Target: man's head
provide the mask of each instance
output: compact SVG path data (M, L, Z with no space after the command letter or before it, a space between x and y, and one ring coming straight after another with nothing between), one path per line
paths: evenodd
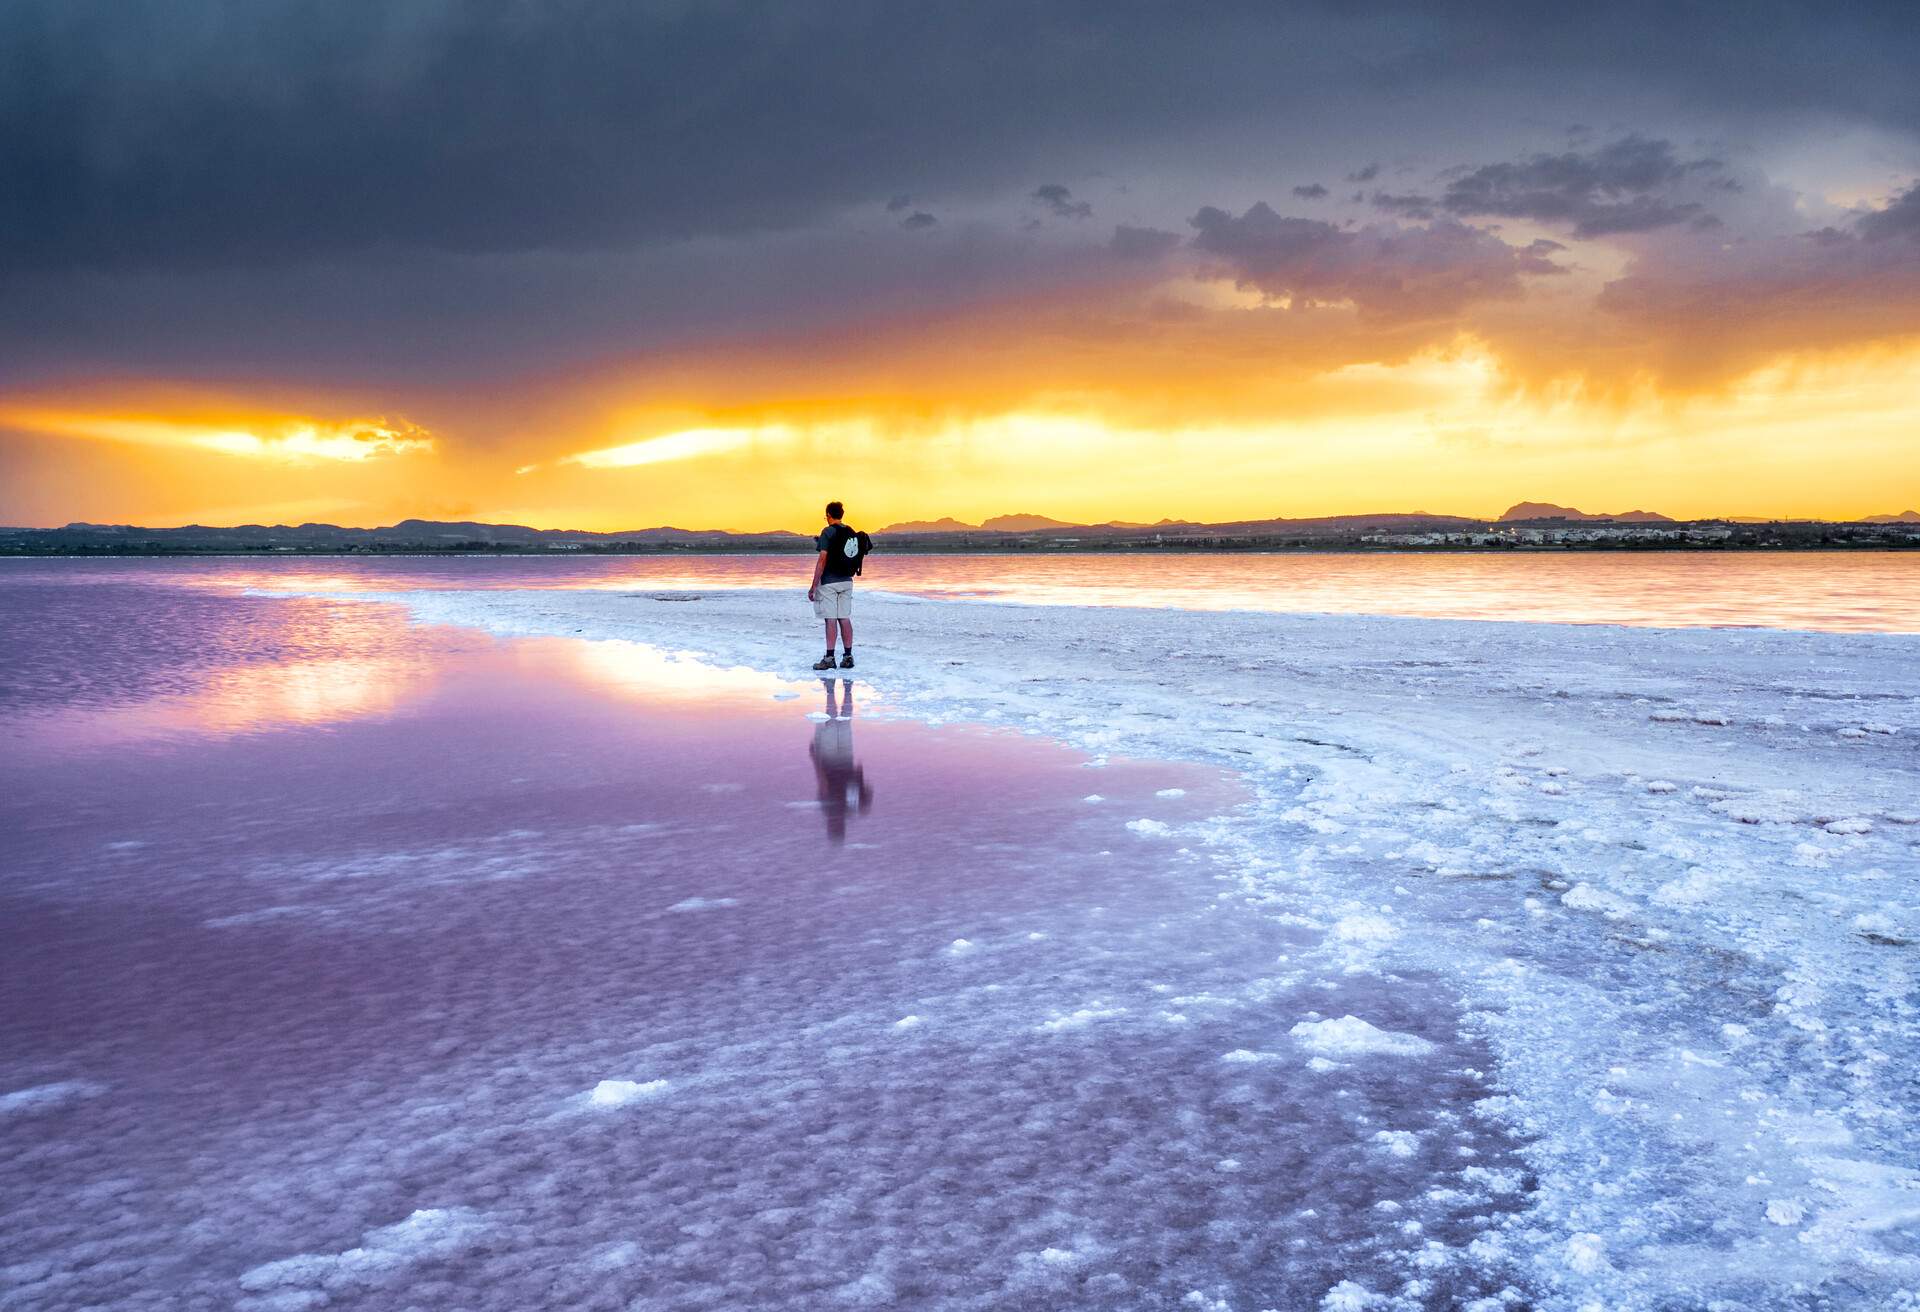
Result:
M844 507L840 501L830 501L825 508L825 516L828 522L839 522L844 516Z

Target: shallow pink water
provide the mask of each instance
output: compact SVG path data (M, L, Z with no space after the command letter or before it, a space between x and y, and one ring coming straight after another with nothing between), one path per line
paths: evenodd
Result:
M1305 941L1304 919L1223 914L1213 866L1178 841L1131 830L1134 817L1183 825L1240 801L1234 782L1198 765L1090 760L1032 736L890 720L859 685L707 668L625 642L509 640L409 624L400 608L128 581L139 567L74 567L63 581L0 580L0 862L0 1222L12 1308L193 1307L357 1309L1043 1307L1089 1305L1088 1281L1130 1296L1101 1306L1166 1308L1202 1285L1257 1307L1355 1275L1383 1282L1402 1241L1377 1210L1390 1203L1462 1250L1516 1202L1465 1193L1464 1162L1522 1175L1510 1140L1465 1121L1489 1057L1457 1024L1451 998L1411 975L1260 988L1256 1006L1234 998ZM1433 1036L1434 1054L1332 1087L1304 1066L1227 1062L1322 1008ZM1433 1149L1382 1160L1373 1132L1387 1123ZM1462 1301L1511 1282L1498 1270L1449 1277Z
M1470 620L1601 623L1664 627L1745 626L1849 632L1920 632L1920 552L1388 554L888 555L881 544L861 585L926 597L991 599L1018 603L1260 610L1291 613L1367 613ZM735 556L248 559L0 562L0 578L43 570L110 578L197 580L219 585L352 591L424 588L697 588L804 586L810 562L800 556Z

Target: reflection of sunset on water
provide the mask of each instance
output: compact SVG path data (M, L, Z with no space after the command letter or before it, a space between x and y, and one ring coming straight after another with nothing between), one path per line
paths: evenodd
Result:
M807 686L801 682L741 666L715 666L640 643L617 640L557 642L548 640L538 643L541 659L563 662L569 674L596 690L644 700L650 704L700 702L723 696L771 696Z
M283 728L323 727L394 714L427 693L435 678L429 650L459 646L463 639L444 634L414 636L398 608L318 599L266 599L215 582L219 573L192 570L160 574L137 563L132 569L63 568L57 561L42 571L30 566L8 573L16 596L38 599L40 621L17 632L0 671L0 704L17 713L9 728L15 739L89 750L209 737L225 738Z

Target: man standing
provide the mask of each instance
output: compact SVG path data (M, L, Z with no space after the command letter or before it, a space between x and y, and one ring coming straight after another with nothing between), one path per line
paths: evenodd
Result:
M844 655L838 662L838 668L849 669L854 667L851 607L854 575L859 569L860 555L857 545L849 552L849 544L857 544L858 535L842 522L844 507L834 500L825 506L826 527L815 540L818 551L808 595L816 613L825 623L826 655L812 667L816 670L835 669L835 632L837 623Z

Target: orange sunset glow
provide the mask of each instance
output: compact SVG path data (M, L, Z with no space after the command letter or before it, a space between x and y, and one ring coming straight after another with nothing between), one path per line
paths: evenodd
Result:
M951 515L970 520L1027 508L1067 519L1234 519L1412 509L1477 516L1537 495L1625 509L1653 501L1668 515L1856 518L1920 500L1920 344L1891 344L1781 358L1706 388L1594 396L1576 381L1522 386L1485 343L1463 341L1392 363L1360 362L1273 378L1211 367L1201 379L1081 378L1014 397L1011 379L986 378L974 397L927 382L900 395L746 396L688 425L694 404L623 406L615 399L555 398L557 421L524 434L498 432L491 415L435 400L422 410L432 422L255 413L225 397L220 420L142 410L11 407L0 418L34 477L9 488L9 520L50 521L78 506L75 519L156 524L318 520L368 527L416 514L607 531L665 523L749 530L791 526L826 489L860 505L871 523ZM1809 471L1808 432L1819 432L1817 471Z

